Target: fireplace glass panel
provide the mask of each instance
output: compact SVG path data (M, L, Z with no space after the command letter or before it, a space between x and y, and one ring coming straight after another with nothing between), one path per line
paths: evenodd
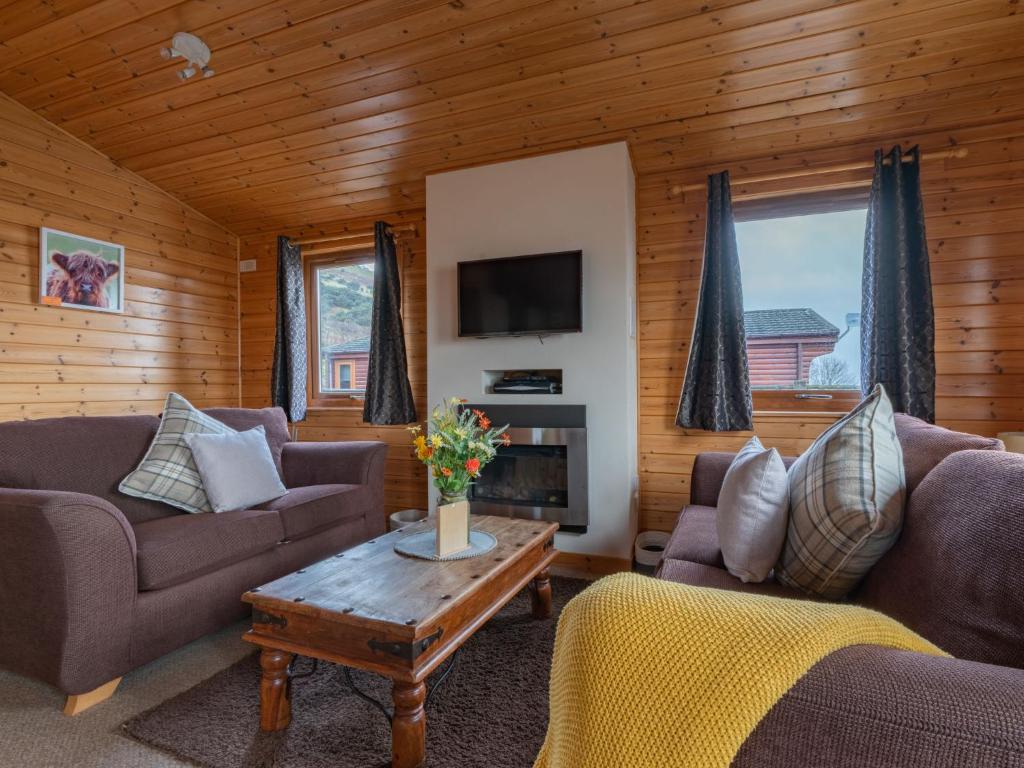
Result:
M471 498L478 501L538 507L568 507L568 466L567 447L563 445L513 445L506 447L500 447L494 460L486 466L472 488Z

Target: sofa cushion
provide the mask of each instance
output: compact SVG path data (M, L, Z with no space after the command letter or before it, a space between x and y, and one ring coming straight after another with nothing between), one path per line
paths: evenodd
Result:
M350 519L362 519L367 513L373 513L373 494L369 486L348 484L331 484L299 487L291 489L284 495L261 506L265 509L272 510L280 516L286 539L298 539Z
M957 452L948 457L926 476L908 502L901 538L869 574L854 599L896 619L956 657L1024 669L1024 571L1021 567L1024 535L1024 455L986 450Z
M683 560L667 559L662 561L656 575L662 579L695 586L799 599L810 599L804 593L784 586L772 580L744 583L721 568Z
M908 495L913 492L927 474L949 455L955 452L966 450L1004 450L1004 444L999 439L952 431L929 423L920 419L904 414L895 414L896 431L902 447Z
M736 753L730 768L1007 768L1024 765L1024 674L1019 670L869 645L854 645L831 653L812 667L767 713Z
M158 431L141 463L126 475L117 488L127 495L165 503L191 513L213 512L191 451L184 438L187 433L228 434L234 430L192 406L186 399L173 392L167 396Z
M762 582L768 577L781 552L786 534L789 508L789 488L787 470L777 449L765 449L755 435L737 455L726 474L719 497L716 519L719 542L726 568L733 575L745 582Z
M284 445L290 441L290 436L287 418L283 409L279 407L269 407L260 409L238 408L207 408L202 411L239 432L248 430L258 426L264 426L267 442L276 466L282 478L282 454Z
M133 525L137 544L139 589L143 591L161 589L219 569L272 548L285 537L280 517L274 512L265 510L246 510L242 511L198 515L180 514Z
M723 568L724 562L719 544L716 522L716 508L692 504L685 507L677 520L676 525L663 553L663 559L678 559Z
M819 436L808 450L798 458L789 471L791 507L786 541L775 576L781 583L834 600L843 598L896 541L902 524L905 489L903 458L896 434L891 404L881 385L877 385L871 394L848 414Z
M147 500L128 497L118 492L117 487L124 475L138 464L147 451L159 424L156 416L117 416L113 417L70 417L8 422L0 423L0 486L10 488L74 492L100 497L118 507L131 523L179 513L166 505Z

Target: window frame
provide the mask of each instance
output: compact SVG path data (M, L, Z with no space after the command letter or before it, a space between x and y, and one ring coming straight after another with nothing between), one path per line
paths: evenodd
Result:
M756 221L805 215L814 215L867 208L869 187L860 185L846 189L834 189L739 199L733 205L734 222ZM806 388L755 389L751 387L754 412L774 414L791 412L800 413L846 413L863 399L859 387L850 389Z
M338 267L364 263L373 263L375 256L372 248L357 251L305 258L304 262L307 338L307 395L308 407L317 409L330 408L362 407L362 403L365 398L365 389L356 389L340 392L325 392L320 390L320 340L318 288L317 271L322 268ZM355 366L350 360L344 363L351 366L353 382L355 378Z

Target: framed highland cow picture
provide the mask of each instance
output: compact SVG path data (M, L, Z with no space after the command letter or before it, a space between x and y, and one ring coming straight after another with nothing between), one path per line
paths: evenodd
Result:
M124 246L47 228L40 228L40 286L41 302L48 305L117 313L124 312Z

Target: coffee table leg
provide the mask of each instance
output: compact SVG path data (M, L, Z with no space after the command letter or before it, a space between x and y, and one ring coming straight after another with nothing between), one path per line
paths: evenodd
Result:
M392 726L392 768L418 768L424 763L425 747L425 717L424 704L427 686L422 682L412 684L395 680L392 691L394 707Z
M550 618L552 611L552 595L551 591L549 569L544 567L534 578L530 584L532 614L535 619L545 619Z
M282 730L289 725L291 714L288 667L294 655L280 650L265 648L261 651L260 662L262 673L260 687L260 727L262 731L269 732Z

